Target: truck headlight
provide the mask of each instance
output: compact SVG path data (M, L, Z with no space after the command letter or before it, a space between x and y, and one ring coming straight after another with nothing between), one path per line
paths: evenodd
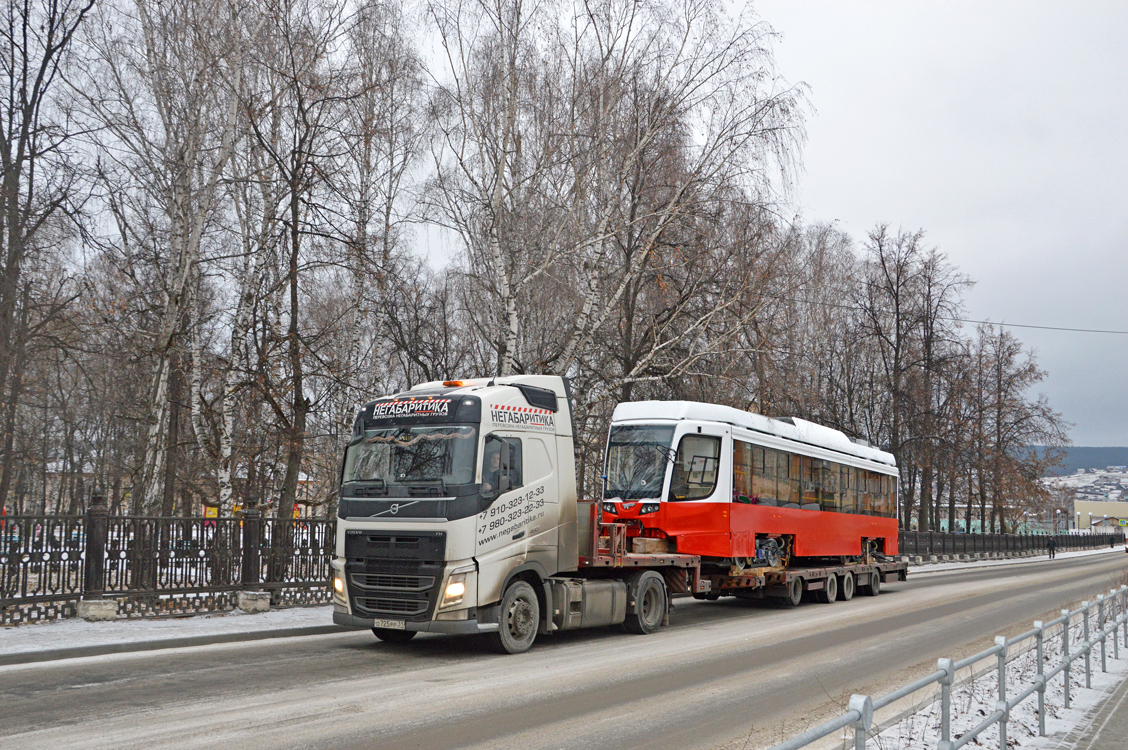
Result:
M466 591L466 573L455 573L450 576L442 598L441 607L453 606L461 603Z
M346 587L342 572L337 570L332 570L332 589L334 601L347 606Z

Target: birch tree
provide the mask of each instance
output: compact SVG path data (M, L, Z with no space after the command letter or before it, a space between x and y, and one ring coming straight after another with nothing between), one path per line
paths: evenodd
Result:
M169 429L169 388L178 339L182 336L199 287L201 251L215 211L221 180L236 137L236 101L224 84L224 67L238 43L230 31L237 26L235 7L196 0L154 3L138 0L127 6L105 8L87 41L93 57L85 75L75 77L72 88L88 117L99 127L98 140L106 199L119 233L114 243L145 295L151 282L160 289L153 308L154 326L147 334L153 363L146 412L147 432L133 501L149 511L169 502L164 477L169 468L165 434Z

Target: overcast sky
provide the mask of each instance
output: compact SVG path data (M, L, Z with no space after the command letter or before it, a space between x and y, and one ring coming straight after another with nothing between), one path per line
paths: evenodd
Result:
M753 7L780 35L775 47L779 71L787 80L809 84L812 113L795 198L806 221L834 221L860 241L877 221L919 230L978 284L967 296L968 317L1047 326L1128 330L1128 2L832 2L828 0L759 0ZM1041 389L1070 423L1076 445L1128 445L1128 336L1010 329L1036 352L1049 375Z

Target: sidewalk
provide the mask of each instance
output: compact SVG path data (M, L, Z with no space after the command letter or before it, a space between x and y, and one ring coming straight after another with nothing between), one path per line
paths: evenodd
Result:
M962 561L929 563L910 563L910 568L914 574L956 570L966 570L1004 565L1010 565L1049 561L1048 554L1043 553L1033 556ZM1105 554L1119 554L1126 557L1123 544L1111 548L1107 547L1085 550L1056 552L1055 561L1059 560Z
M1087 722L1079 727L1064 739L1058 750L1124 750L1128 745L1128 679L1121 681L1117 687L1090 715Z
M1094 671L1092 677L1092 689L1076 688L1072 708L1061 712L1046 723L1049 736L1032 738L1021 746L1045 750L1124 750L1128 745L1128 655L1121 649L1122 660L1108 659L1109 673L1099 672L1099 655L1094 661Z
M346 628L332 624L332 606L318 606L281 609L255 614L245 614L240 611L164 619L120 620L105 622L87 622L80 619L69 619L47 624L33 624L0 629L0 666L89 656L272 638L318 635L347 632Z

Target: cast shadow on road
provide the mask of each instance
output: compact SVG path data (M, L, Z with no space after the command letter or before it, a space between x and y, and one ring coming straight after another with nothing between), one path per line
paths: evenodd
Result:
M864 606L865 602L860 598L848 603L822 604L806 597L799 607L791 607L770 599L741 599L727 597L714 601L699 601L691 599L676 599L670 616L669 629L676 630L714 623L730 622L742 625L764 618L787 614L800 618L811 608ZM413 659L433 660L437 663L472 660L490 656L502 657L490 650L480 637L421 633L406 644L393 644L380 641L373 636L371 641L351 640L340 644L339 648L359 653L410 654ZM618 626L565 631L549 636L539 636L532 650L542 653L579 644L596 643L610 639L633 638ZM896 596L899 588L895 584L884 588L881 597Z

